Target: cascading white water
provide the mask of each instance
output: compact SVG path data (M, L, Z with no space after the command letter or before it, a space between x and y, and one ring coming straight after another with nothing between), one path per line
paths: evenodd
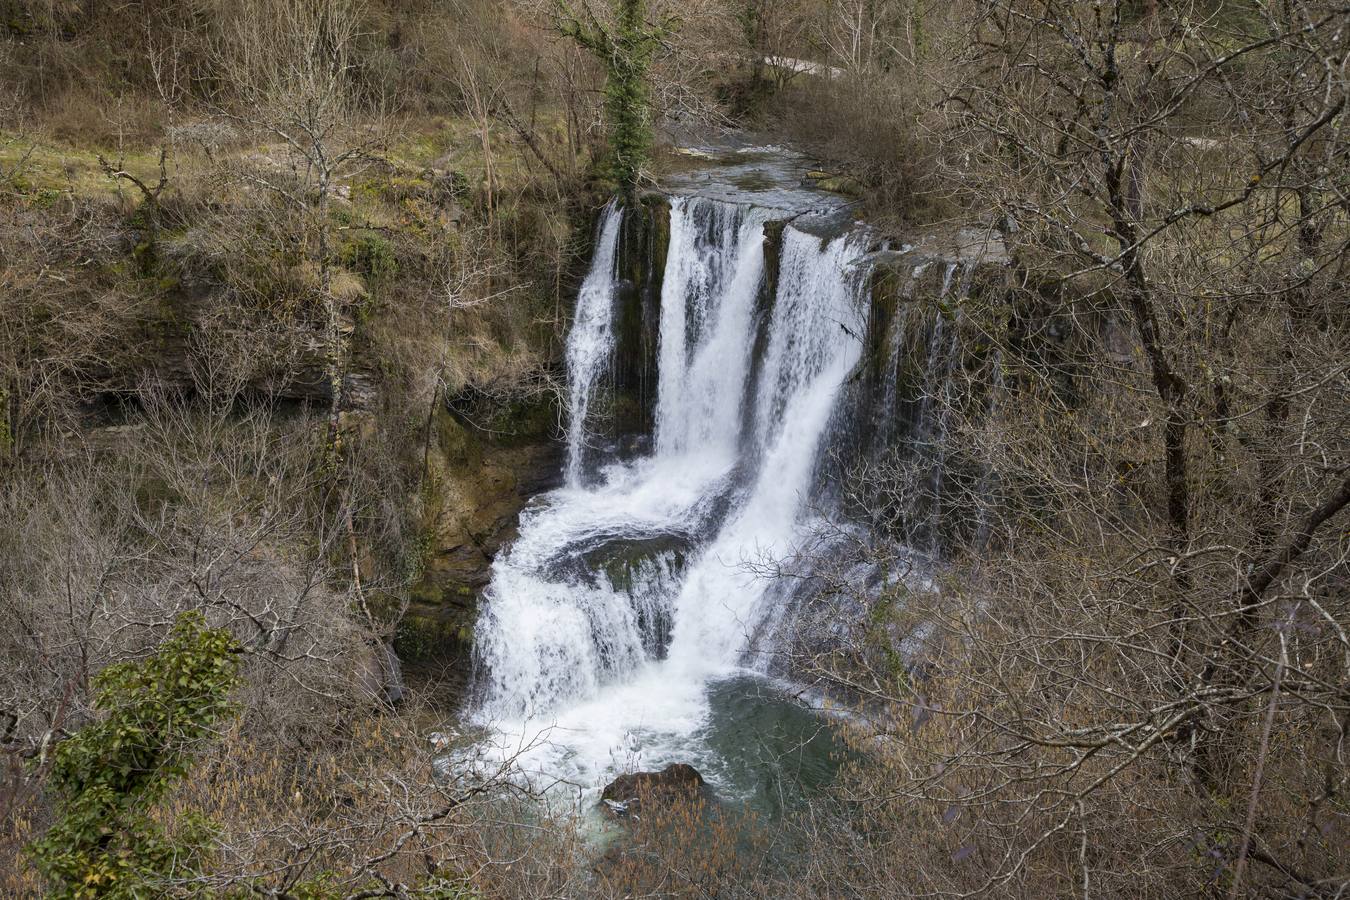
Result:
M622 217L621 209L616 200L607 205L601 215L596 246L590 268L580 288L566 352L569 381L570 412L566 479L568 486L578 486L582 474L585 428L590 402L599 376L613 351L613 310L616 281L615 267Z
M729 464L738 446L744 388L754 342L753 323L754 304L764 275L763 230L768 211L703 200L677 198L672 201L670 248L662 293L657 428L657 457L669 457L698 452L714 463Z
M670 659L690 670L721 668L735 663L765 612L759 606L766 582L755 570L791 555L804 504L839 389L861 354L859 297L851 269L866 247L851 234L839 237L822 247L822 240L790 227L784 231L779 284L765 355L754 397L756 470L751 491L691 569L677 603Z
M579 572L578 558L612 540L695 534L722 491L735 460L730 455L745 389L746 362L723 364L716 375L706 372L706 348L730 343L741 358L750 354L752 313L763 272L762 219L741 208L718 202L677 200L672 204L667 283L663 293L657 452L650 458L607 468L603 483L583 488L579 464L587 438L583 409L612 351L614 245L606 239L618 233L621 212L608 211L568 343L569 394L574 398L569 440L567 487L545 498L522 518L520 539L496 562L477 631L483 714L518 720L552 712L594 696L601 685L623 679L650 657L627 595ZM676 590L646 583L633 586L648 606L671 603ZM730 432L697 440L717 423Z
M767 324L756 313L764 282L764 226L770 211L700 198L677 198L672 203L669 247L661 300L656 437L650 457L606 466L595 484L582 484L581 465L586 405L613 348L614 258L620 212L607 212L592 268L582 289L567 355L572 409L566 486L533 504L522 519L519 540L496 561L477 628L478 716L493 725L513 753L549 727L548 743L531 751L543 769L593 785L637 745L647 765L698 757L695 737L706 718L708 680L736 669L761 618L765 583L747 568L791 553L805 517L804 507L841 386L861 356L861 296L853 268L866 246L855 234L826 241L788 225L783 232L777 290ZM605 572L624 559L630 583L617 585ZM652 629L670 624L669 647ZM753 364L756 346L764 348L758 367Z

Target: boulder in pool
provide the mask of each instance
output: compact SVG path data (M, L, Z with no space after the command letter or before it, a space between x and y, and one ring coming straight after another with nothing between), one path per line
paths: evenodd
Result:
M621 775L605 787L601 795L601 809L612 815L619 818L633 815L642 805L665 804L682 799L695 799L705 790L706 782L698 771L688 764L678 763L669 765L658 772L638 772Z

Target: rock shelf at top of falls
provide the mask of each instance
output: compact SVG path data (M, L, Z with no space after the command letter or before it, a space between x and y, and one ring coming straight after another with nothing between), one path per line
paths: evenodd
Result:
M524 769L595 791L619 772L686 761L698 767L724 796L745 795L747 766L718 713L719 685L752 683L774 722L790 721L790 702L766 679L788 624L812 595L809 564L799 560L807 544L818 548L821 523L841 512L838 459L871 441L921 448L923 433L941 426L918 398L941 387L899 381L900 360L867 363L868 351L923 356L923 372L951 373L956 329L927 316L873 316L868 293L874 234L850 223L843 199L801 186L796 158L748 148L716 167L671 178L663 265L640 311L657 335L652 360L657 382L644 453L624 453L603 426L605 412L618 408L615 372L633 331L622 326L626 294L622 244L640 210L610 204L596 227L596 245L567 340L570 409L565 486L535 499L522 516L518 539L496 559L478 621L472 715L490 731L497 752L517 758ZM901 400L913 401L902 431L866 425L877 396L901 410ZM942 461L928 461L934 485L940 485ZM763 745L765 736L742 735L748 745ZM765 577L786 570L797 578Z
M724 138L681 148L679 152L694 161L693 165L668 175L662 182L662 190L674 196L695 197L735 204L744 204L790 216L808 213L828 214L836 217L841 224L851 221L846 212L851 204L848 198L816 187L811 177L816 168L809 158L779 146L758 146Z

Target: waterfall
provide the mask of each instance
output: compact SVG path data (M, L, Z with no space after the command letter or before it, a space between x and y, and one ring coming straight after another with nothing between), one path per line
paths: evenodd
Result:
M655 433L648 456L604 464L593 477L582 478L588 405L614 348L615 258L621 212L611 205L602 219L592 265L580 292L566 351L571 407L566 485L532 502L522 517L519 539L496 559L476 630L475 715L496 730L512 753L529 746L547 772L594 785L637 742L647 765L699 757L697 737L708 721L708 684L759 662L750 656L752 639L781 604L757 569L794 555L813 523L812 497L830 441L839 439L842 396L862 357L868 305L862 268L868 241L855 229L824 239L788 220L782 229L773 297L766 290L765 225L784 212L701 197L672 199L668 250L660 300Z
M755 302L764 275L763 230L768 211L712 201L677 198L672 203L668 263L662 293L657 429L657 455L670 456L697 451L726 464L737 448L742 398L754 340L753 317Z
M754 571L791 555L803 504L810 491L821 442L835 407L835 397L861 353L859 297L849 269L866 248L847 234L822 247L821 240L789 227L784 232L781 270L765 358L755 393L754 450L759 459L752 489L689 572L676 606L671 658L689 667L711 669L734 664L765 612L760 602L767 582Z
M763 278L763 212L724 203L677 199L672 203L670 248L662 297L656 450L650 458L607 468L599 484L583 486L580 461L585 453L585 410L599 374L613 350L612 320L614 254L620 213L613 207L606 211L593 264L582 287L567 352L572 418L568 433L568 486L524 513L518 541L496 561L477 630L480 712L513 720L543 714L592 698L603 685L630 677L640 664L665 653L664 641L656 634L671 617L678 590L672 566L673 550L660 553L653 565L632 567L633 583L620 590L586 568L612 561L637 542L663 539L672 546L686 536L698 536L729 487L753 334L753 311Z
M623 216L618 201L613 201L603 210L598 228L596 247L589 270L580 288L566 351L569 385L570 412L566 469L566 483L575 487L581 482L588 411L597 380L611 357L614 343L614 303L616 292L617 249Z

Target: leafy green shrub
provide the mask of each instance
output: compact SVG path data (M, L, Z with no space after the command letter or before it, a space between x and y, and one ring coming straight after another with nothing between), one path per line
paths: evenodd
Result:
M172 835L150 817L153 806L186 771L190 746L209 737L213 724L230 713L229 694L237 682L236 642L227 631L206 628L200 613L183 613L160 650L146 660L110 666L97 676L95 707L107 715L57 746L51 775L56 800L57 822L29 849L51 884L50 896L62 898L136 898L162 895L159 886L169 877L191 874L199 865L201 849L209 833L203 821L188 821Z

